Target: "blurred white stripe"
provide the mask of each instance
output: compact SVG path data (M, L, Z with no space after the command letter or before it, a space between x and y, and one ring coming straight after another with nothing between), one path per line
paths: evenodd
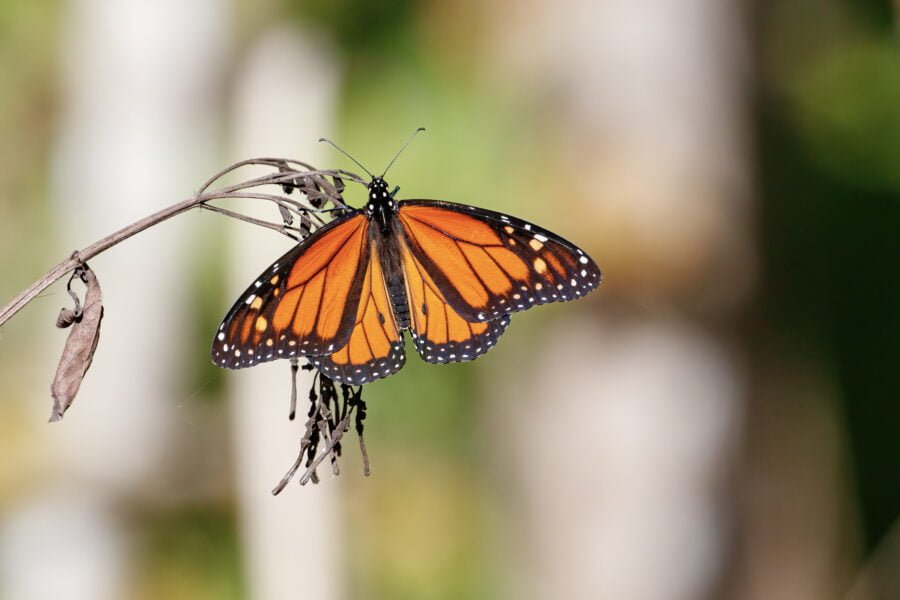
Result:
M492 430L506 430L514 453L517 508L509 525L525 524L512 533L518 571L512 578L512 598L567 598L689 600L706 597L723 566L727 517L719 501L725 470L731 458L740 415L740 379L726 352L714 341L689 325L658 320L616 324L606 318L601 323L582 315L580 321L557 322L557 327L544 333L538 354L522 348L512 376L497 378L506 387L493 389L494 397L505 399Z
M161 497L171 492L164 482L170 443L179 415L173 384L184 347L183 334L185 224L175 222L139 236L90 262L103 288L106 311L97 355L76 402L63 421L47 428L45 435L55 443L53 486L26 500L22 512L13 513L1 535L3 586L16 599L61 598L113 599L124 597L129 558L127 539L115 511L126 496ZM60 257L189 194L197 180L197 165L209 165L217 101L214 94L227 38L227 5L219 0L141 2L132 0L72 0L65 5L62 51L63 77L60 128L53 164L52 194L59 222L47 229L60 233L50 240ZM48 333L46 365L54 365L65 333ZM46 418L50 400L46 386L34 393L40 418ZM66 306L71 302L58 285L49 302Z
M156 3L83 0L71 5L69 38L65 47L67 86L53 184L61 222L60 254L65 254L192 193L198 179L196 169L210 165L217 102L216 92L226 27L226 7L217 0L194 2L188 7L172 0ZM70 455L73 469L89 471L91 477L132 493L141 484L154 488L148 477L160 464L174 422L179 418L172 382L182 357L185 296L184 257L190 250L187 222L177 220L137 236L91 262L103 289L106 308L96 359L78 399L59 430L79 445Z
M339 578L340 544L343 533L336 509L337 488L328 468L321 469L323 484L301 488L295 481L276 498L269 493L296 457L304 423L304 398L309 385L309 374L300 372L298 419L289 423L289 367L287 361L278 361L230 374L238 485L241 500L242 532L251 598L263 600L294 599L300 597L327 600L343 596ZM324 148L315 141L332 131L339 74L328 48L307 31L280 29L267 32L249 52L249 56L237 79L234 119L236 132L233 146L234 160L263 156L291 157L317 164ZM229 287L235 299L255 278L293 244L288 238L241 223L233 223ZM277 210L266 205L254 215L276 221L280 219Z
M29 501L0 524L0 597L12 600L98 600L123 598L123 579L130 557L129 549L123 534L122 524L114 516L114 506L104 494L91 494L85 490L61 486Z
M507 18L501 8L496 14L496 43L505 74L537 103L552 103L548 125L558 132L562 151L549 164L572 165L577 196L590 226L581 242L603 253L596 256L608 282L588 301L604 307L603 297L619 291L621 299L652 298L658 311L636 310L634 318L605 318L599 325L586 320L585 305L573 306L542 335L539 346L523 349L513 372L493 391L506 401L497 428L508 427L518 461L514 497L520 500L517 571L510 577L514 598L579 598L645 600L690 600L712 596L730 554L726 543L730 525L720 487L734 450L744 392L736 361L701 323L671 320L688 296L691 314L732 311L746 301L754 279L745 97L746 39L741 17L743 3L732 0L564 0L554 3L528 0Z

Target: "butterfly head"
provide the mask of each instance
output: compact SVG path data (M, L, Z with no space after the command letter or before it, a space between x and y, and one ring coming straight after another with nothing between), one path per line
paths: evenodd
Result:
M368 186L369 192L366 210L369 214L385 211L393 211L395 204L393 197L395 192L390 192L388 185L382 177L374 177Z

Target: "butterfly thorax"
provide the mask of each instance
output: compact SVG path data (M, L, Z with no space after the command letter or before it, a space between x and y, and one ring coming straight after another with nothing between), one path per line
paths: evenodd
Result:
M387 233L391 227L393 216L396 211L397 204L393 198L393 194L388 192L388 185L382 177L375 177L369 184L369 195L365 210L366 216L379 225L383 233Z
M372 224L369 229L369 235L374 254L380 262L390 302L398 328L403 329L409 328L410 320L405 279L403 275L401 240L399 235L400 227L396 217L397 205L392 194L388 192L388 185L381 177L373 179L369 186L369 198L364 211Z

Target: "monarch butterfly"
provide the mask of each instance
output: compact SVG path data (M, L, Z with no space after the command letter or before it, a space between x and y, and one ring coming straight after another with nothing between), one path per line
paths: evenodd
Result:
M367 205L336 218L288 251L254 281L230 310L218 330L212 346L212 362L221 367L237 369L280 358L306 357L315 367L336 382L358 385L394 374L406 363L402 331L409 330L419 356L431 363L471 361L489 350L509 325L511 314L541 304L576 299L597 287L602 279L599 267L584 251L557 235L528 222L503 214L470 206L435 200L394 200L399 187L391 193L383 176L370 176Z

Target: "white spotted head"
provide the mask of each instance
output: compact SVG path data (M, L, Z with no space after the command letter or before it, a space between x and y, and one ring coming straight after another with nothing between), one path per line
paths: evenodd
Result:
M393 208L394 201L389 191L387 182L381 177L374 177L368 186L369 191L368 200L366 207L366 212L371 213L375 212L380 209L389 208Z
M393 195L388 190L388 183L381 177L374 177L368 186L369 191L367 203L364 210L367 217L378 222L383 231L388 231L394 214L397 210L397 204L394 200Z

